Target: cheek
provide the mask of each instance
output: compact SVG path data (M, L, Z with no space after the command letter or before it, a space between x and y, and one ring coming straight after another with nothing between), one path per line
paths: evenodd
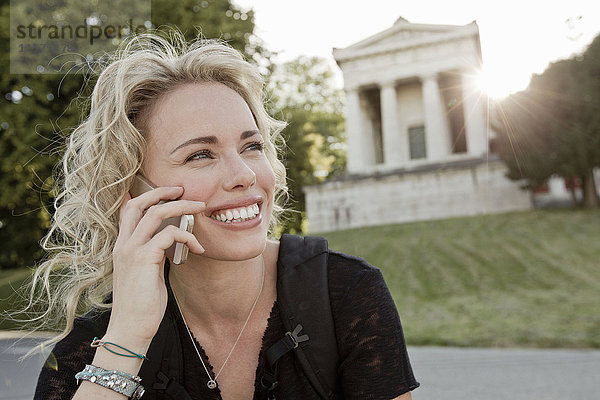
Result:
M257 184L259 184L268 195L271 201L274 195L275 185L275 175L273 170L267 161L264 166L262 166L261 170L256 172L257 178Z
M205 179L195 176L188 179L184 179L181 184L184 188L184 193L181 199L197 201L202 201L206 202L210 199L213 194L215 194L219 186L215 179Z

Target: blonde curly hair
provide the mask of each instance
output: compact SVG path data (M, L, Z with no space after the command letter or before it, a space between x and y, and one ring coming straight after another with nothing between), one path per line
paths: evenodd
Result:
M62 163L62 172L57 184L56 209L50 231L42 242L43 247L51 256L36 269L31 286L29 310L40 300L38 294L41 286L46 310L31 320L37 322L38 328L61 327L62 332L44 344L48 345L57 342L71 331L75 316L92 308L106 309L112 306L102 302L112 290L112 252L119 230L119 208L144 160L145 145L144 124L147 110L164 94L185 83L200 82L219 82L234 90L246 101L265 140L265 153L276 175L275 195L276 201L271 222L271 233L283 209L281 203L287 192L284 166L277 156L280 133L285 124L270 117L264 108L263 79L256 67L248 63L238 51L219 41L202 39L189 43L177 31L164 34L148 33L131 37L111 56L99 75L92 94L89 115L70 135Z

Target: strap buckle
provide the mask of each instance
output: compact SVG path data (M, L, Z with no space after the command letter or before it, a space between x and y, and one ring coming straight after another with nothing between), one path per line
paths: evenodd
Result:
M287 331L286 334L289 338L292 341L293 345L292 349L294 349L298 347L299 345L299 343L291 332Z
M171 378L170 378L161 371L160 370L157 374L157 379L153 385L153 389L158 390L166 390L171 380Z
M294 332L286 332L286 336L288 336L292 342L293 344L293 349L297 348L301 342L307 341L309 340L309 336L305 334L301 336L297 336L303 328L301 324L298 324L293 331Z

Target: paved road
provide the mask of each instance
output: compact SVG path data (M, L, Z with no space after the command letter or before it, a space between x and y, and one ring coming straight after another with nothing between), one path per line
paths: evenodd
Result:
M20 357L27 353L30 349L41 341L41 339L21 339L19 342L14 339L0 339L0 400L31 400L34 393L38 375L45 358L41 355L36 355L24 360L22 363L18 361Z
M460 400L507 400L600 400L600 351L578 350L496 349L466 349L431 347L408 348L413 370L422 386L413 392L413 400Z
M466 349L431 347L410 347L409 352L415 373L422 386L413 392L414 400L562 400L600 400L600 350L540 350L518 349ZM38 373L43 361L42 356L35 356L22 363L15 361L40 339L25 339L15 344L15 339L0 340L0 400L28 400L32 398Z

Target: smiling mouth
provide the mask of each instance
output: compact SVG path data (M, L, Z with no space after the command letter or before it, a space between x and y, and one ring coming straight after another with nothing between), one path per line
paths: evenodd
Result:
M257 203L244 207L240 207L216 211L210 215L210 218L223 222L228 223L238 222L242 222L250 220L257 218L260 214L260 209Z

